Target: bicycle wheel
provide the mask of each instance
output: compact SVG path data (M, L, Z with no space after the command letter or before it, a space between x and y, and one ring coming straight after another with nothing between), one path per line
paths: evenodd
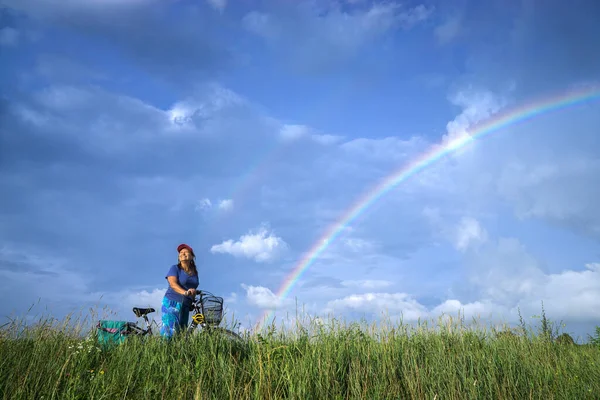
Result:
M237 343L241 343L243 340L241 336L234 332L225 328L219 327L212 327L208 329L206 329L207 333L220 336L220 337Z
M208 335L212 337L218 337L219 339L223 339L231 343L241 344L243 341L242 337L236 333L225 328L221 328L220 326L215 326L209 327L199 329L199 333L203 335Z
M215 355L222 351L239 361L247 358L250 353L249 343L242 338L239 334L225 328L219 327L214 327L207 330L209 335L213 335L213 338L219 338L216 341L217 346L213 347L216 351Z

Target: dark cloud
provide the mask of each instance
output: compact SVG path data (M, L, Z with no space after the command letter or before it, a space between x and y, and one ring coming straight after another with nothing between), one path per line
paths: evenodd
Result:
M249 166L256 165L264 154L267 140L277 140L272 129L243 105L224 106L215 110L208 117L193 117L193 128L186 131L172 124L167 113L130 98L111 94L94 88L63 86L52 86L11 101L4 101L0 142L2 155L1 163L5 168L16 167L39 169L55 166L87 169L92 176L94 172L113 172L126 177L177 177L204 176L215 178L233 177ZM59 178L68 180L71 173L83 178L77 184L87 185L82 172L72 171L61 171ZM207 102L219 100L213 92L203 94ZM208 103L199 101L195 107L203 110ZM228 153L227 158L223 158L223 152ZM44 175L52 172L41 170Z
M241 114L225 110L222 119L218 112L212 113L212 125L205 130L215 135L203 135L203 129L187 132L169 131L169 122L164 112L130 99L83 87L49 87L43 90L23 95L5 103L0 134L0 189L5 195L0 200L0 238L21 243L43 243L53 248L70 249L85 260L79 270L92 275L112 274L127 265L148 265L148 271L175 261L174 243L193 240L198 236L200 219L194 210L194 202L210 193L222 191L261 147L260 131L265 132L265 127ZM156 282L150 271L148 276L138 278L139 284ZM130 285L126 279L115 283L115 288ZM245 129L252 132L232 140ZM229 150L235 155L231 158L222 158ZM165 257L156 256L163 249ZM224 120L228 125L216 126Z
M225 23L214 19L215 15L205 5L172 6L168 4L152 0L128 2L114 2L108 5L101 2L81 2L48 0L41 3L29 0L5 0L6 7L10 7L13 11L30 17L42 27L52 27L50 34L59 34L64 31L91 40L87 45L102 49L110 48L118 50L112 57L122 55L132 60L140 67L150 73L177 84L179 88L186 88L194 80L215 76L234 63L234 57L222 35L216 34Z
M55 83L76 83L80 84L92 81L104 83L108 83L109 75L90 65L86 65L82 60L75 61L69 57L67 51L58 51L54 53L41 53L37 59L35 70L41 77Z
M56 272L43 269L37 268L33 265L27 262L21 262L9 261L0 259L0 270L5 271L16 273L30 273L34 275L39 275L40 279L42 279L46 276L53 277L58 277L60 274Z
M599 3L585 0L566 2L558 0L543 1L537 0L528 0L509 6L504 3L495 7L478 2L471 2L463 8L462 28L465 33L455 44L452 51L466 48L467 60L464 81L478 81L492 88L502 90L512 83L516 83L520 93L530 94L536 92L560 89L571 83L597 79L600 77L600 43L597 39L600 35L600 27L597 23L597 17L600 13Z
M406 7L391 3L374 4L370 2L352 5L330 1L277 2L267 1L264 8L251 11L244 16L242 21L245 29L266 43L268 49L281 58L288 67L295 71L312 74L329 74L335 71L339 74L341 66L349 62L373 70L374 65L368 61L377 58L380 64L384 57L391 61L390 53L385 51L385 46L391 44L393 34L398 31L408 30L428 19L434 9L420 4L412 8ZM360 53L367 57L357 57Z

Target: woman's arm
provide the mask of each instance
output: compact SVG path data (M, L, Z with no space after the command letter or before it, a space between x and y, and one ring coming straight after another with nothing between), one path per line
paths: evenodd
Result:
M171 288L176 292L183 295L187 295L188 291L187 291L180 285L179 284L176 276L168 276L167 279Z

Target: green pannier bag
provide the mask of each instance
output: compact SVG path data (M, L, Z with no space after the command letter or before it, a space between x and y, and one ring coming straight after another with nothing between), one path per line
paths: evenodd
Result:
M99 344L103 346L108 346L123 343L131 332L129 325L130 323L126 321L106 320L100 320L97 325L97 335Z

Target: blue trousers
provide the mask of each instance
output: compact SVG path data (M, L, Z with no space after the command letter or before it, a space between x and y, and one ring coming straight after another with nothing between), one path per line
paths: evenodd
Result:
M162 326L160 330L161 335L170 338L176 333L185 329L188 324L189 318L189 308L182 303L168 299L164 296L162 303L161 311L162 313Z

